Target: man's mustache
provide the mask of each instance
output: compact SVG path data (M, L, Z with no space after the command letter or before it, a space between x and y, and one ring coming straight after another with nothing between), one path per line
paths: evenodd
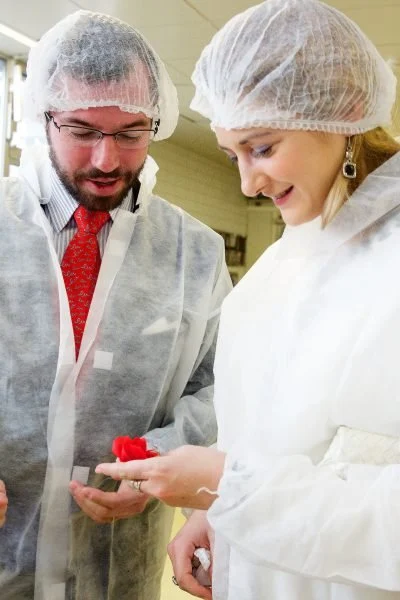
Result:
M127 173L120 169L116 169L110 172L103 172L97 169L90 169L92 170L82 172L78 172L75 177L75 178L79 180L86 179L95 179L99 178L104 179L113 179L126 177Z

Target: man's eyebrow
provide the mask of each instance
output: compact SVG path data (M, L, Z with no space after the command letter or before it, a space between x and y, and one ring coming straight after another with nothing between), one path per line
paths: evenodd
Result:
M122 127L119 131L126 130L135 127L149 127L150 123L149 120L139 119L139 120L125 124ZM98 129L98 128L84 120L79 119L75 118L69 118L65 119L70 123L68 124L81 126L93 129Z

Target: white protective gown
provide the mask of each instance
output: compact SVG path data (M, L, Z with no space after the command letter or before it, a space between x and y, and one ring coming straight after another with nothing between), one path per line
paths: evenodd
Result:
M369 176L327 228L321 231L320 219L296 228L287 228L282 239L267 250L223 304L215 368L215 401L219 430L219 447L228 453L225 471L219 487L219 495L209 512L209 519L216 532L213 591L215 600L379 600L400 599L400 177L400 152ZM397 438L397 458L390 465L320 463L340 426Z
M149 157L141 177L138 212L119 211L109 234L77 364L74 357L73 335L66 293L49 226L40 203L48 197L50 162L43 149L23 162L21 177L0 180L0 242L2 246L0 264L0 478L6 482L9 504L6 526L0 530L0 600L157 600L173 511L155 500L149 502L143 514L103 526L88 519L72 500L67 486L71 478L79 478L103 489L116 489L116 483L93 473L96 463L113 460L111 442L117 435L144 436L162 452L186 443L209 445L216 439L216 427L212 402L214 349L221 303L231 286L224 260L223 241L217 234L178 208L151 194L155 180L156 164Z

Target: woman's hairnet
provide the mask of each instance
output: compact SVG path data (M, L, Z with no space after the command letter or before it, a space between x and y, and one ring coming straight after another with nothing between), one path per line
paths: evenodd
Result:
M227 129L266 126L273 128L318 130L347 134L355 134L389 123L396 92L396 78L373 44L353 22L337 10L316 0L268 0L232 18L215 36L202 53L192 77L197 91L190 107L211 120L212 126Z
M35 120L42 120L45 111L70 111L92 107L117 106L123 111L134 113L142 112L151 118L160 119L160 125L156 140L167 138L174 132L178 117L178 102L176 90L161 60L141 34L128 24L108 15L81 10L66 17L49 30L31 50L29 55L24 94L25 117Z

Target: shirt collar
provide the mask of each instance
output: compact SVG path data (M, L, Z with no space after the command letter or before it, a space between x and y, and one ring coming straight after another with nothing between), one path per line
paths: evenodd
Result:
M66 189L60 180L54 168L51 167L50 179L51 181L51 194L49 202L46 205L47 215L54 230L59 234L69 222L79 204ZM120 209L130 211L132 210L132 191L129 191L120 205L113 210L109 211L112 221L114 221L118 212Z

